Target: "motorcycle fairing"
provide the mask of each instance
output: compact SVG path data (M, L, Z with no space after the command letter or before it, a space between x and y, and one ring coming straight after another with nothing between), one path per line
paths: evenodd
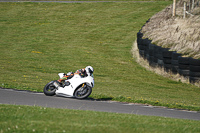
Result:
M93 75L85 77L81 77L81 76L77 74L78 75L74 75L71 79L69 79L64 82L70 82L70 85L68 86L62 87L58 87L58 88L55 93L56 93L56 95L60 96L69 97L73 97L74 95L75 90L81 85L85 83L90 86L93 87L94 85L94 80ZM63 73L62 73L57 74L61 77L62 74L63 76Z

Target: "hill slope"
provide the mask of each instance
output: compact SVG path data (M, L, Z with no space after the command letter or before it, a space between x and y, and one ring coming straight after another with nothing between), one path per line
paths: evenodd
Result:
M166 8L152 17L149 22L145 24L145 25L142 29L142 33L144 33L144 37L147 38L152 39L152 43L156 44L156 45L168 48L172 48L169 50L176 51L182 54L187 57L192 57L198 59L200 59L200 6L198 5L190 12L194 15L188 15L184 20L183 17L183 1L179 1L177 4L176 17L172 17L172 5Z

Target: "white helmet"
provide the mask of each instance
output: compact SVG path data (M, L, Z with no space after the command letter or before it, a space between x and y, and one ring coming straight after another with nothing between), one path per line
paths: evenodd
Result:
M93 67L89 66L88 65L85 69L87 74L88 73L91 73L92 74L94 70Z

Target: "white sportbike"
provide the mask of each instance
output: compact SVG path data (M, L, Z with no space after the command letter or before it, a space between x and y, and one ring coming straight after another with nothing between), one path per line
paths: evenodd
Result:
M52 81L46 84L44 88L44 94L48 96L52 96L54 95L66 97L74 97L79 99L83 99L88 97L92 92L92 88L94 87L94 78L92 73L88 73L87 76L83 77L78 74L74 74L72 78L65 80L64 82ZM59 76L61 79L64 75L64 73L58 73Z

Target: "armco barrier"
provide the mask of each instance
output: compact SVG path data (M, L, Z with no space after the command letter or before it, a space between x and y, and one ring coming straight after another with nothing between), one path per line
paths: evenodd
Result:
M139 51L140 56L148 61L150 66L153 67L158 67L165 68L163 69L167 72L171 72L175 74L177 74L177 73L185 77L189 78L190 83L200 82L200 60L191 58L192 57L182 57L182 55L181 54L176 52L177 51L169 51L169 48L163 48L154 44L150 43L153 42L147 38L143 39L143 33L140 32L140 30L137 34L137 44Z

